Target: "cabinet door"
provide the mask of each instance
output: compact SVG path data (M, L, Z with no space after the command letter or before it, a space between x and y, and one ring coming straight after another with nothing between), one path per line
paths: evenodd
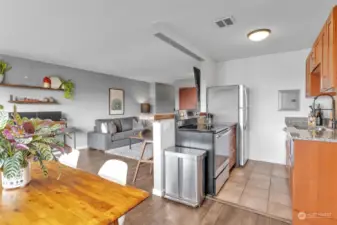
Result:
M310 60L309 65L310 65L310 69L309 71L310 73L316 68L315 51L314 52L315 48L313 47L312 51L311 51L309 56Z
M327 26L324 26L321 37L322 43L322 49L321 68L321 92L323 92L331 88L331 82L329 74L329 45L328 40L329 42Z
M316 67L320 64L322 63L322 56L323 52L322 43L322 34L321 32L317 40L316 41L314 49L316 50L314 50L315 56L315 67Z
M311 97L311 93L310 86L311 88L310 81L311 68L310 64L311 60L311 55L310 53L306 60L306 97Z
M337 64L336 62L334 66L334 58L335 60L334 50L335 46L333 45L335 44L334 41L335 36L334 31L334 25L333 18L334 17L330 16L327 22L327 43L328 47L327 54L327 68L328 78L330 83L330 87L336 87L336 79L335 68L333 67L337 66Z

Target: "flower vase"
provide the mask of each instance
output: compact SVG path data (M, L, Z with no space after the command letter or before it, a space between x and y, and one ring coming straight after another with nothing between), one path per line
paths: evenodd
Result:
M0 74L0 83L3 83L4 79L4 74Z
M2 185L3 189L9 190L10 189L22 188L29 184L29 183L31 180L31 166L29 161L28 164L25 168L21 168L15 177L9 179L4 176L3 172L1 172L2 181Z

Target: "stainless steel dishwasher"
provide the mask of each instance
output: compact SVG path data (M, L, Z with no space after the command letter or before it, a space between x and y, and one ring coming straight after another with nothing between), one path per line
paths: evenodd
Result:
M194 207L200 206L203 201L205 197L205 163L206 151L196 149L177 147L172 147L165 150L165 198L185 204Z

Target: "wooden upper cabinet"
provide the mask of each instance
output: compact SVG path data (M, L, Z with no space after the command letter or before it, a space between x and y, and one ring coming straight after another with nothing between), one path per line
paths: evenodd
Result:
M327 22L326 26L327 38L327 42L328 48L326 53L327 55L328 60L327 65L327 75L330 82L330 88L333 87L337 87L337 54L337 36L336 31L337 11L337 7L335 7L332 13L328 19Z
M306 97L310 97L319 95L320 93L320 86L321 81L320 80L320 76L316 74L312 74L312 72L311 72L313 67L312 64L312 54L311 54L307 57L306 64Z
M192 88L180 88L179 91L179 110L186 110L197 109L197 89L194 87L190 87Z
M337 13L337 5L333 9L316 40L313 45L312 50L309 55L306 62L306 96L308 97L317 96L318 94L325 93L335 95L334 88L337 88L337 35L336 31Z
M322 33L320 33L320 34L316 41L314 45L314 54L315 59L314 57L315 66L313 67L318 68L316 67L321 66L322 60L323 49L322 46Z
M319 89L323 92L326 90L331 88L332 87L331 82L329 75L329 65L328 67L329 61L329 50L328 35L327 26L325 25L323 29L321 34L322 46L322 50L321 69L321 89Z

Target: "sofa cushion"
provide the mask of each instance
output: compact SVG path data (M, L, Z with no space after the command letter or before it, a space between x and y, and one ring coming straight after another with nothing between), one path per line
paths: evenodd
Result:
M120 120L122 127L122 132L129 131L133 129L133 122L134 118L130 117L131 118L124 118L120 119Z
M143 121L134 119L133 122L133 129L143 129L144 128L143 123Z
M131 130L129 131L121 132L115 133L117 134L112 135L112 141L116 141L120 140L127 139L131 136L134 136L139 134L140 130Z

